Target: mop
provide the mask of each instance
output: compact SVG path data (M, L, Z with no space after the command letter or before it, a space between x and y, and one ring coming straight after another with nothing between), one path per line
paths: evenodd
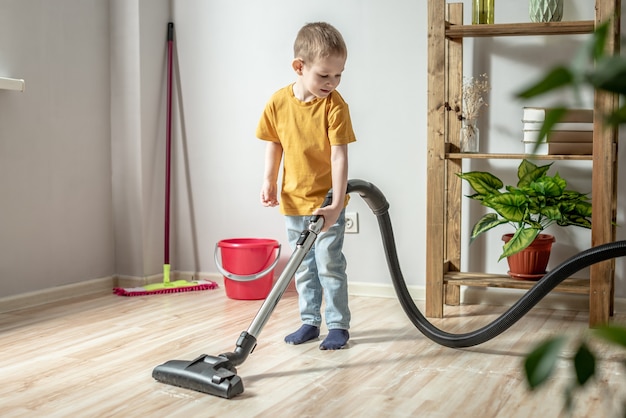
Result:
M165 226L163 279L163 283L149 284L144 286L131 288L123 288L117 287L113 289L113 293L122 296L139 296L157 294L174 293L215 289L218 284L212 281L204 280L191 281L181 280L170 281L170 258L169 254L170 228L170 196L171 162L171 128L172 94L173 28L173 23L169 21L168 26L167 47L168 51L167 68L167 115L166 138L166 170L165 193Z

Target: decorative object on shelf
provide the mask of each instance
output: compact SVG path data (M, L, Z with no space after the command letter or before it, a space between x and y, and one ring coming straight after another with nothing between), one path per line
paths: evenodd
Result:
M557 22L561 21L563 14L563 0L529 0L529 14L531 22Z
M538 166L524 159L517 168L518 182L516 186L508 185L504 187L503 182L491 173L475 171L456 174L469 183L476 193L467 197L480 201L482 205L492 209L496 213L487 213L475 223L471 233L471 242L481 234L499 225L510 224L516 230L510 240L504 244L499 260L517 253L528 247L544 229L554 224L561 226L578 226L591 229L591 218L592 208L587 195L566 188L568 183L556 173L553 177L546 174L553 163Z
M477 126L477 119L463 119L460 134L460 152L467 153L478 153L479 149L479 129Z
M556 108L536 107L524 107L522 120L523 124L523 140L525 154L546 155L591 155L593 150L593 109ZM559 113L559 122L553 124L548 132L542 131L546 118L551 118L554 111Z
M487 74L483 74L478 77L472 77L464 81L460 95L455 101L454 109L446 102L446 111L454 110L457 117L463 123L460 133L460 138L459 147L461 152L476 153L479 149L479 130L477 126L478 116L481 108L488 105L482 97L491 90Z
M494 0L473 0L472 11L472 24L494 24Z
M550 257L552 244L555 240L554 235L544 234L538 234L534 241L525 249L507 257L509 268L508 275L515 279L535 281L543 277L546 273L546 268ZM514 233L503 234L502 239L505 243L513 239Z

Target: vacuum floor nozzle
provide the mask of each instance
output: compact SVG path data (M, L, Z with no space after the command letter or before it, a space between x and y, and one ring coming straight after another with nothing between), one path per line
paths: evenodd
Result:
M153 370L152 377L158 381L171 385L193 390L229 399L243 392L243 383L241 379L237 374L235 367L231 364L229 359L223 356L215 356L203 355L191 361L175 360L171 360L158 366Z

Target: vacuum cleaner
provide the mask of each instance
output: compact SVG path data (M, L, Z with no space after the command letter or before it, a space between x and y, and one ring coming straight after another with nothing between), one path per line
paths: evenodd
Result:
M503 314L492 322L481 328L468 333L454 334L441 330L429 322L416 306L408 290L399 265L390 218L388 213L389 205L381 191L371 183L361 180L348 180L347 193L358 193L377 217L383 241L385 253L395 291L404 311L416 328L434 342L447 347L456 348L468 347L481 344L501 334L515 323L561 282L583 268L602 261L626 255L626 240L600 245L584 251L568 259L548 273ZM307 229L301 233L295 249L279 278L246 331L242 332L237 340L235 350L214 356L204 354L191 361L177 360L170 360L156 367L151 374L157 381L229 399L244 392L242 379L237 374L236 367L242 364L255 347L260 333L289 284L293 276L306 254L310 250L323 226L323 216L311 216ZM322 208L332 202L332 189L325 198Z

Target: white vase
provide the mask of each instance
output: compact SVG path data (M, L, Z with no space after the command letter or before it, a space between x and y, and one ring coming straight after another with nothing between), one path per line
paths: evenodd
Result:
M557 22L561 21L563 14L563 0L529 0L529 17L532 22Z
M463 120L463 121L460 133L460 142L459 144L460 152L467 153L478 153L479 149L479 130L477 126L477 122L474 118L473 120Z

